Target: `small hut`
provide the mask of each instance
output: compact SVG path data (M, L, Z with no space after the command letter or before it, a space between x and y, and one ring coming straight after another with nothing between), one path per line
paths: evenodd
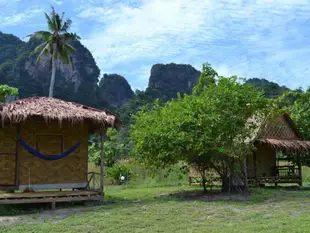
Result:
M47 97L32 97L7 103L0 104L0 116L1 120L0 137L0 189L23 190L28 188L32 190L58 189L82 189L87 190L88 182L88 138L89 134L96 133L104 137L107 128L116 126L122 123L113 114L105 110L100 110L71 102L67 102L59 99ZM101 178L100 186L103 192L103 178ZM101 165L101 177L103 176L103 162Z
M302 186L302 170L300 156L302 153L306 153L310 151L310 141L306 141L298 130L293 121L286 112L278 117L261 125L257 131L254 140L254 145L256 149L254 150L252 155L247 157L248 176L250 183L260 184L273 183L277 185L279 183L296 183Z
M249 139L248 138L249 143L253 143L255 148L251 154L247 156L247 171L248 183L254 185L258 185L286 183L302 185L302 176L301 155L310 152L310 141L306 141L298 130L295 124L287 112L277 117L269 120L266 122L261 118L257 117L248 119L257 126L257 127ZM201 184L201 179L194 167L191 167L189 175L189 183L191 184L196 183Z

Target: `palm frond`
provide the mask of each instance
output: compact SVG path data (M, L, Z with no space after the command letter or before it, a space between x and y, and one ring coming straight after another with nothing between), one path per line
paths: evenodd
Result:
M36 63L38 63L43 55L45 56L49 56L48 55L51 49L49 44L47 43L44 48L43 48L41 52L38 56L36 60Z
M81 38L75 33L65 33L61 35L60 38L64 41L69 41L80 40Z
M52 35L50 32L46 31L38 31L36 32L35 32L27 36L27 37L31 37L39 39L43 39L47 41L49 40L49 39Z
M50 16L46 13L44 13L47 21L48 27L48 28L50 31L54 31L55 29L54 21L52 20Z
M43 50L43 48L45 48L48 43L49 42L43 42L43 43L39 45L31 52L30 56L31 56L37 53L38 52Z
M68 44L64 44L64 47L68 53L69 54L71 54L76 51L76 49L70 45Z
M64 23L61 29L61 32L65 32L66 33L70 28L72 24L72 20L68 19L64 22Z
M61 30L62 26L62 22L60 17L58 13L55 13L55 20L54 18L55 22L56 30L54 30L59 32Z
M63 12L62 11L61 20L62 21L63 21L65 13Z

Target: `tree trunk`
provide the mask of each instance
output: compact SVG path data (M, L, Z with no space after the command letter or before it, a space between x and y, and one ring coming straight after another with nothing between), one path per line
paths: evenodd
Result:
M49 97L53 97L54 85L55 81L56 67L56 46L54 46L53 45L54 49L52 57L52 73L50 82L49 93Z
M201 180L204 192L206 193L207 191L206 181L206 177L205 170L203 169L199 169L199 170L202 180Z
M202 180L203 190L206 194L207 190L206 183L206 179L203 175Z
M224 176L226 177L221 177L222 181L222 185L221 190L223 192L229 192L230 190L230 177L228 176Z

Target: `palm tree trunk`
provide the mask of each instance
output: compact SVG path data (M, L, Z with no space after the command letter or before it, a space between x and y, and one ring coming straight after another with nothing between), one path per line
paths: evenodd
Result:
M49 93L49 97L53 97L54 85L55 81L56 67L56 47L54 44L54 49L52 57L52 73L50 82Z

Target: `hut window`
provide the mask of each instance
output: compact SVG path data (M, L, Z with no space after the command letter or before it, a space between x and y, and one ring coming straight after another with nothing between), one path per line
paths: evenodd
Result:
M37 135L36 138L36 149L41 153L45 155L57 155L63 153L63 136L61 135Z

